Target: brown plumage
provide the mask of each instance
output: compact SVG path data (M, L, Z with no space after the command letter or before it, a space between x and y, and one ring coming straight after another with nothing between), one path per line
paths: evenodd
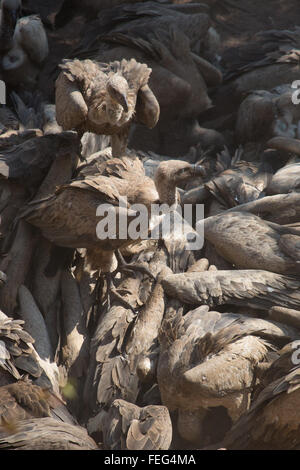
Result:
M241 104L238 111L236 126L236 135L239 142L244 143L257 141L266 142L269 138L277 136L297 137L297 126L300 116L298 107L293 104L292 97L294 90L289 83L285 85L281 85L269 91L261 90L252 91Z
M263 360L269 348L268 342L257 336L260 326L255 324L255 320L250 318L250 324L242 316L209 312L205 306L181 316L178 312L173 319L165 319L162 325L160 336L161 347L157 373L162 402L171 411L176 409L180 411L180 419L178 423L179 431L182 437L199 445L204 437L202 433L202 418L204 409L222 406L226 408L232 420L236 421L249 406L251 393L254 383L255 365ZM195 432L191 433L193 426Z
M141 273L135 276L129 275L121 281L119 288L125 298L130 304L139 310L138 317L116 300L109 311L105 312L99 320L91 341L91 348L89 365L84 394L84 401L86 405L93 414L108 408L116 398L121 398L134 404L138 397L145 389L143 382L145 377L153 381L151 362L150 368L144 367L140 370L140 360L157 354L157 338L164 311L164 293L161 286L161 278L165 275L167 254L154 246L139 254L138 261L148 261L150 270L157 279L155 285L147 281L146 286L141 281Z
M224 304L246 306L258 309L267 310L275 305L296 309L300 307L299 280L294 276L286 276L267 271L250 269L248 270L230 270L208 271L201 273L185 273L173 274L168 276L162 280L162 284L168 296L173 297L187 304L195 306L205 304L211 306L223 305Z
M16 382L26 375L36 384L47 388L51 387L51 381L47 374L51 372L47 367L49 364L41 360L34 347L34 340L28 332L23 328L24 320L14 320L8 317L2 312L0 312L0 328L1 354L0 385L5 385Z
M211 54L207 55L209 48L206 42L210 31L211 21L201 4L165 5L147 1L133 5L125 5L105 10L84 36L82 43L74 53L74 57L85 57L108 62L114 60L129 59L133 57L140 62L146 62L152 69L149 85L158 100L161 111L159 123L152 132L138 125L130 139L131 145L135 148L163 153L177 157L187 152L190 146L202 142L203 132L197 120L198 114L212 106L207 87L219 85L222 80L222 73L209 62Z
M48 390L33 384L28 381L20 381L12 384L0 387L0 426L11 429L16 427L18 422L30 418L54 417L54 418L74 425L76 422L69 413L63 402L51 392Z
M300 164L299 160L300 150L300 140L293 138L280 136L282 137L274 137L267 142L267 147L293 155L282 168L281 168L276 171L266 189L266 195L286 194L294 191L299 193L300 189Z
M226 209L257 199L261 196L271 178L274 171L272 165L274 162L267 152L260 156L260 163L247 161L247 153L241 145L232 156L226 148L218 154L215 163L210 160L204 159L202 163L206 172L205 183L186 192L183 197L183 203L202 203L205 201L208 208L207 215L214 215L221 212Z
M286 450L299 449L300 445L299 414L299 400L300 374L299 367L292 365L288 359L291 354L292 350L280 356L278 360L273 363L271 367L273 374L269 373L270 379L273 375L274 378L261 392L253 403L249 411L236 423L225 437L221 445L228 449L255 450Z
M281 322L287 325L290 325L296 328L300 328L300 311L298 310L290 309L282 307L274 306L269 310L269 318L273 319L273 320Z
M291 83L298 78L297 71L298 57L298 51L300 39L299 28L297 25L294 29L288 30L279 30L273 29L262 31L256 34L254 41L238 47L228 49L224 55L224 61L227 71L225 79L232 81L234 94L241 96L246 92L253 90L271 89L284 83Z
M240 269L264 269L275 273L288 274L295 274L300 271L300 231L279 225L266 222L256 215L245 212L229 212L209 217L197 223L197 227L204 226L204 236L214 247L220 256Z
M20 84L33 87L36 83L39 71L48 55L49 49L47 35L42 22L38 15L31 15L19 19L16 25L13 38L13 42L10 49L4 55L1 62L3 74L5 81L13 86L19 86Z
M0 432L0 449L13 450L94 450L99 449L91 437L88 436L86 429L80 426L62 422L50 417L44 418L36 418L28 419L18 423L16 431L12 433L7 432L7 430Z
M101 424L96 431L102 431L104 444L105 448L112 450L168 450L170 446L172 438L172 425L167 406L151 405L142 408L132 403L127 402L124 400L118 399L113 402L108 412L103 411L100 413L99 420ZM92 421L96 422L98 417L96 416Z
M59 158L67 153L74 153L79 154L79 146L76 133L68 131L58 134L47 135L39 137L34 137L16 146L12 146L6 150L3 150L0 154L0 175L9 180L17 182L26 188L31 196L37 189L46 175L54 159Z
M249 212L257 215L267 221L282 225L295 224L299 223L299 218L300 212L299 208L300 194L297 192L292 192L287 194L279 194L271 196L267 196L234 207L227 210L226 213L239 212Z
M56 82L56 102L57 122L65 129L75 129L81 134L88 131L98 134L112 135L112 156L120 156L125 152L131 123L133 119L151 128L155 126L159 117L159 104L148 86L148 82L151 71L146 64L140 64L134 59L125 60L104 64L88 60L81 61L77 60L67 61L60 66L62 71Z
M176 186L186 179L191 178L202 169L181 161L169 161L167 167L169 171L164 171L165 165L158 169L158 173L163 175L162 181L156 183L157 188L150 178L145 177L143 166L138 160L133 161L129 158L121 160L115 159L106 162L104 169L106 176L87 177L81 180L74 180L68 184L59 186L53 195L40 201L32 201L24 211L23 216L32 224L40 228L45 237L57 245L75 248L86 248L91 251L90 259L94 266L101 267L106 271L110 270L112 263L113 251L135 242L128 238L107 238L101 241L97 236L96 227L101 218L96 215L96 209L101 204L110 204L116 208L117 217L121 214L128 214L128 224L136 213L130 212L130 206L135 203L145 204L149 211L151 203L157 203L161 194L161 202L176 203ZM127 206L119 207L123 196L128 196Z

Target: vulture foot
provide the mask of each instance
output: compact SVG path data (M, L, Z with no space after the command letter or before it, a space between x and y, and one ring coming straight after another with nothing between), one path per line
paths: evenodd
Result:
M119 272L139 272L148 276L154 280L156 279L154 275L152 273L144 264L138 263L127 263L118 249L115 253L118 261L118 267L112 274L114 275Z

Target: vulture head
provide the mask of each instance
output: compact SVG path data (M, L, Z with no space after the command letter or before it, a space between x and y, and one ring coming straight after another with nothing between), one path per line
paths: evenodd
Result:
M160 163L155 175L155 184L161 200L170 205L176 204L177 198L176 187L181 187L192 178L199 176L205 176L205 170L203 166L195 164L191 164L185 161L177 160L168 160Z
M125 78L118 74L113 74L107 80L105 92L105 97L99 105L91 105L88 112L89 118L92 121L96 124L100 125L106 122L113 126L121 126L131 117L127 114L129 110L128 99L127 94L128 96L129 85Z
M123 122L120 122L123 115L123 113L128 113L129 108L128 107L127 95L128 93L129 87L128 83L126 79L120 75L114 73L108 80L106 86L106 113L109 121L111 125L118 125L118 123L123 124Z

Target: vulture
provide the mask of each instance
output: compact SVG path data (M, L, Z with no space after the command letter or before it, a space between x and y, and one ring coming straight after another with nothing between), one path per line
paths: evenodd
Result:
M167 295L175 298L186 304L195 306L204 304L212 307L220 305L235 305L267 311L274 305L298 310L300 305L299 285L299 281L298 277L289 275L283 275L264 270L250 269L244 270L222 270L212 271L171 274L161 281Z
M5 430L0 430L0 449L3 450L89 450L97 450L98 447L92 438L88 436L86 429L80 426L64 422L59 421L51 417L35 418L27 419L18 423L16 430L12 433Z
M1 354L0 373L0 385L7 385L19 381L26 373L33 383L42 387L51 388L53 381L51 381L56 370L53 366L52 374L49 364L39 356L34 346L34 340L28 332L24 328L24 320L15 320L7 316L2 312L0 312L0 350Z
M226 209L231 208L250 201L258 199L262 196L276 168L273 152L266 151L261 155L259 163L247 161L247 155L244 148L240 146L235 152L232 157L227 148L218 154L215 162L213 163L209 160L203 159L202 163L206 172L205 182L200 186L192 188L183 195L183 203L209 203L208 215L214 215L221 212Z
M226 212L249 212L258 215L265 220L278 224L283 225L295 224L299 223L299 206L300 196L298 192L292 191L291 193L285 194L278 194L271 196L260 197L260 198L249 202L238 205L227 210Z
M285 152L288 154L296 154L296 159L294 155L289 159L287 163L274 174L266 189L266 195L286 194L292 192L300 192L300 164L299 160L300 150L300 140L294 138L284 137L274 137L267 142L267 147L277 150Z
M263 90L256 90L251 92L240 105L237 116L236 127L236 135L238 142L243 143L254 141L260 141L265 142L272 137L278 136L293 137L299 137L297 127L300 116L299 107L294 104L292 100L294 89L288 84L286 85L281 85L269 91Z
M0 174L2 178L19 184L25 188L29 195L33 195L37 190L45 177L54 159L59 158L69 152L79 155L80 154L78 141L76 133L69 131L56 134L50 134L31 138L18 145L13 145L8 148L0 152Z
M91 340L90 361L84 391L84 401L89 411L94 415L100 411L108 409L116 398L120 398L132 403L136 403L139 396L153 384L155 373L155 357L157 357L157 338L164 311L164 292L161 286L161 280L166 273L167 254L164 249L157 248L157 243L153 243L137 256L137 262L148 262L150 270L157 279L155 283L144 281L140 273L134 276L129 274L121 280L119 287L127 301L138 309L138 316L117 301L97 320L97 326Z
M18 86L21 84L33 88L36 82L39 71L48 55L49 51L47 36L40 18L36 15L32 15L27 17L23 17L18 20L14 33L12 45L2 58L1 66L4 80L13 86Z
M299 78L297 73L298 51L300 40L300 28L297 26L289 30L278 30L274 29L262 31L256 34L253 41L244 45L227 49L222 58L225 69L224 80L230 84L233 95L243 97L245 93L254 90L270 90L283 84L290 83Z
M271 127L277 119L277 130L290 130L294 127L287 124L283 116L274 112L267 92L282 85L290 84L299 79L298 67L300 36L300 29L298 25L293 28L284 30L273 29L263 30L254 35L253 39L243 44L235 45L224 50L222 54L223 78L223 87L219 89L214 97L215 110L214 117L225 119L232 113L236 113L236 109L249 93L254 93L252 102L248 110L244 108L245 124L241 130L251 131L251 135L258 135L260 139L264 137L263 130L269 133ZM260 112L252 116L253 106L260 108ZM280 104L279 110L281 114L283 109ZM292 103L286 103L290 109ZM257 126L253 126L256 120ZM241 136L246 135L243 131ZM262 92L263 96L258 96Z
M204 111L211 107L211 101L208 95L208 87L215 87L221 83L222 75L218 68L211 64L204 52L210 49L206 43L211 31L211 20L201 4L161 5L152 1L130 5L122 5L102 11L98 19L84 35L82 42L73 53L73 57L86 58L108 62L118 60L135 58L138 62L146 62L152 70L149 85L159 103L160 109L160 118L157 126L151 132L144 127L137 125L130 137L130 143L132 147L178 157L189 150L190 146L207 140L207 132L200 127L197 118Z
M55 97L56 105L57 122L65 129L76 129L80 136L87 131L97 134L111 135L112 157L118 157L125 153L131 124L134 119L150 128L155 126L159 117L159 105L148 84L151 69L145 64L138 63L135 59L116 61L105 64L86 59L81 61L76 59L72 61L67 59L60 67L62 70L56 82L56 93Z
M167 407L159 405L149 405L142 408L134 404L121 399L118 399L113 401L108 411L101 411L96 417L91 419L88 424L88 430L91 435L92 429L96 431L101 431L103 436L103 442L106 449L113 450L168 450L172 440L172 425L168 409Z
M299 310L290 309L282 307L274 306L268 312L270 320L271 319L281 322L299 329L300 327L300 314Z
M271 346L266 340L258 336L261 328L260 319L256 325L255 319L249 318L249 322L243 316L216 312L209 312L207 307L203 306L182 316L178 311L172 318L165 317L160 332L160 352L157 369L157 377L163 405L167 406L170 411L178 410L177 428L182 438L199 445L204 437L202 427L205 410L215 407L225 407L231 420L235 421L249 408L251 394L254 384L255 366L263 360Z
M300 368L290 363L290 357L293 349L283 358L280 356L271 366L272 369L273 381L267 384L254 401L248 412L238 420L225 437L221 446L231 450L299 450L300 444L298 405L300 381Z
M31 418L35 418L52 417L58 420L72 424L76 423L75 419L71 416L61 399L56 396L50 391L37 385L33 384L28 380L19 380L18 382L0 387L0 429L3 427L11 431L18 426L18 422Z
M135 269L134 265L129 265L123 260L119 250L137 242L136 237L130 238L128 231L128 225L136 216L136 212L129 208L134 204L142 204L150 214L151 204L164 203L176 205L177 195L176 186L202 172L203 168L181 161L169 161L165 167L162 163L157 171L156 188L152 179L145 177L143 165L138 159L134 161L127 157L127 171L124 170L123 160L107 162L117 177L107 176L92 176L73 180L69 183L58 186L54 194L42 199L29 202L20 215L33 225L41 229L43 236L58 246L73 248L87 248L87 261L93 269L100 269L104 273L111 287L111 295L113 290L111 273L117 268L114 251L119 263L119 268L128 269ZM104 216L107 204L115 221L117 233L108 233L105 227L106 220ZM119 232L120 217L125 220L124 233ZM139 269L148 274L148 270L140 266ZM145 228L147 237L148 229L148 224Z
M3 51L10 49L12 45L14 33L18 18L20 16L22 4L21 0L2 0L0 10L0 50Z
M108 410L114 400L118 398L141 405L152 404L160 404L160 401L154 402L146 402L144 398L146 393L156 382L155 372L158 354L158 335L165 309L165 296L160 282L170 269L167 267L168 255L164 247L158 249L156 243L139 254L137 258L139 262L144 261L148 262L150 270L158 281L151 283L143 281L140 275L134 277L129 275L121 281L119 288L130 304L136 306L138 310L137 316L119 302L114 302L111 308L98 319L98 323L91 341L91 351L86 383L84 393L84 401L88 409L94 415L103 410Z
M197 228L204 226L204 236L214 247L219 255L239 269L263 269L274 273L287 274L296 274L300 269L300 231L295 229L268 222L253 214L242 212L227 212L209 217L197 223Z
M86 0L82 1L78 0L55 0L55 26L61 27L65 25L69 21L77 14L83 14L90 20L94 19L100 11L107 8L111 8L117 5L124 3L128 4L141 2L146 0ZM49 9L53 10L53 7L42 5L45 10L46 15L48 12L47 18L49 15L48 11ZM163 3L168 0L158 0L159 3ZM29 0L30 2L34 2L34 0Z

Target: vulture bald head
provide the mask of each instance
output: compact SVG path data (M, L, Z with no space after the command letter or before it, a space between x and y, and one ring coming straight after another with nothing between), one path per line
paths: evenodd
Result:
M155 175L155 185L159 194L160 200L170 205L171 205L177 202L177 198L176 187L180 187L192 178L199 176L204 176L206 170L201 165L191 164L185 161L177 160L168 160L160 163Z
M120 105L127 114L128 110L128 105L127 96L129 89L128 83L126 79L120 75L116 74L109 78L107 83L106 88L108 95L107 97L108 101L108 105L107 112L110 118L112 116L111 107L113 110L113 105Z
M103 99L99 104L95 102L96 106L91 106L88 112L89 119L96 125L102 125L106 122L110 125L120 127L130 119L133 114L133 109L129 109L128 97L129 85L126 79L122 76L118 74L114 74L109 77L106 84Z

